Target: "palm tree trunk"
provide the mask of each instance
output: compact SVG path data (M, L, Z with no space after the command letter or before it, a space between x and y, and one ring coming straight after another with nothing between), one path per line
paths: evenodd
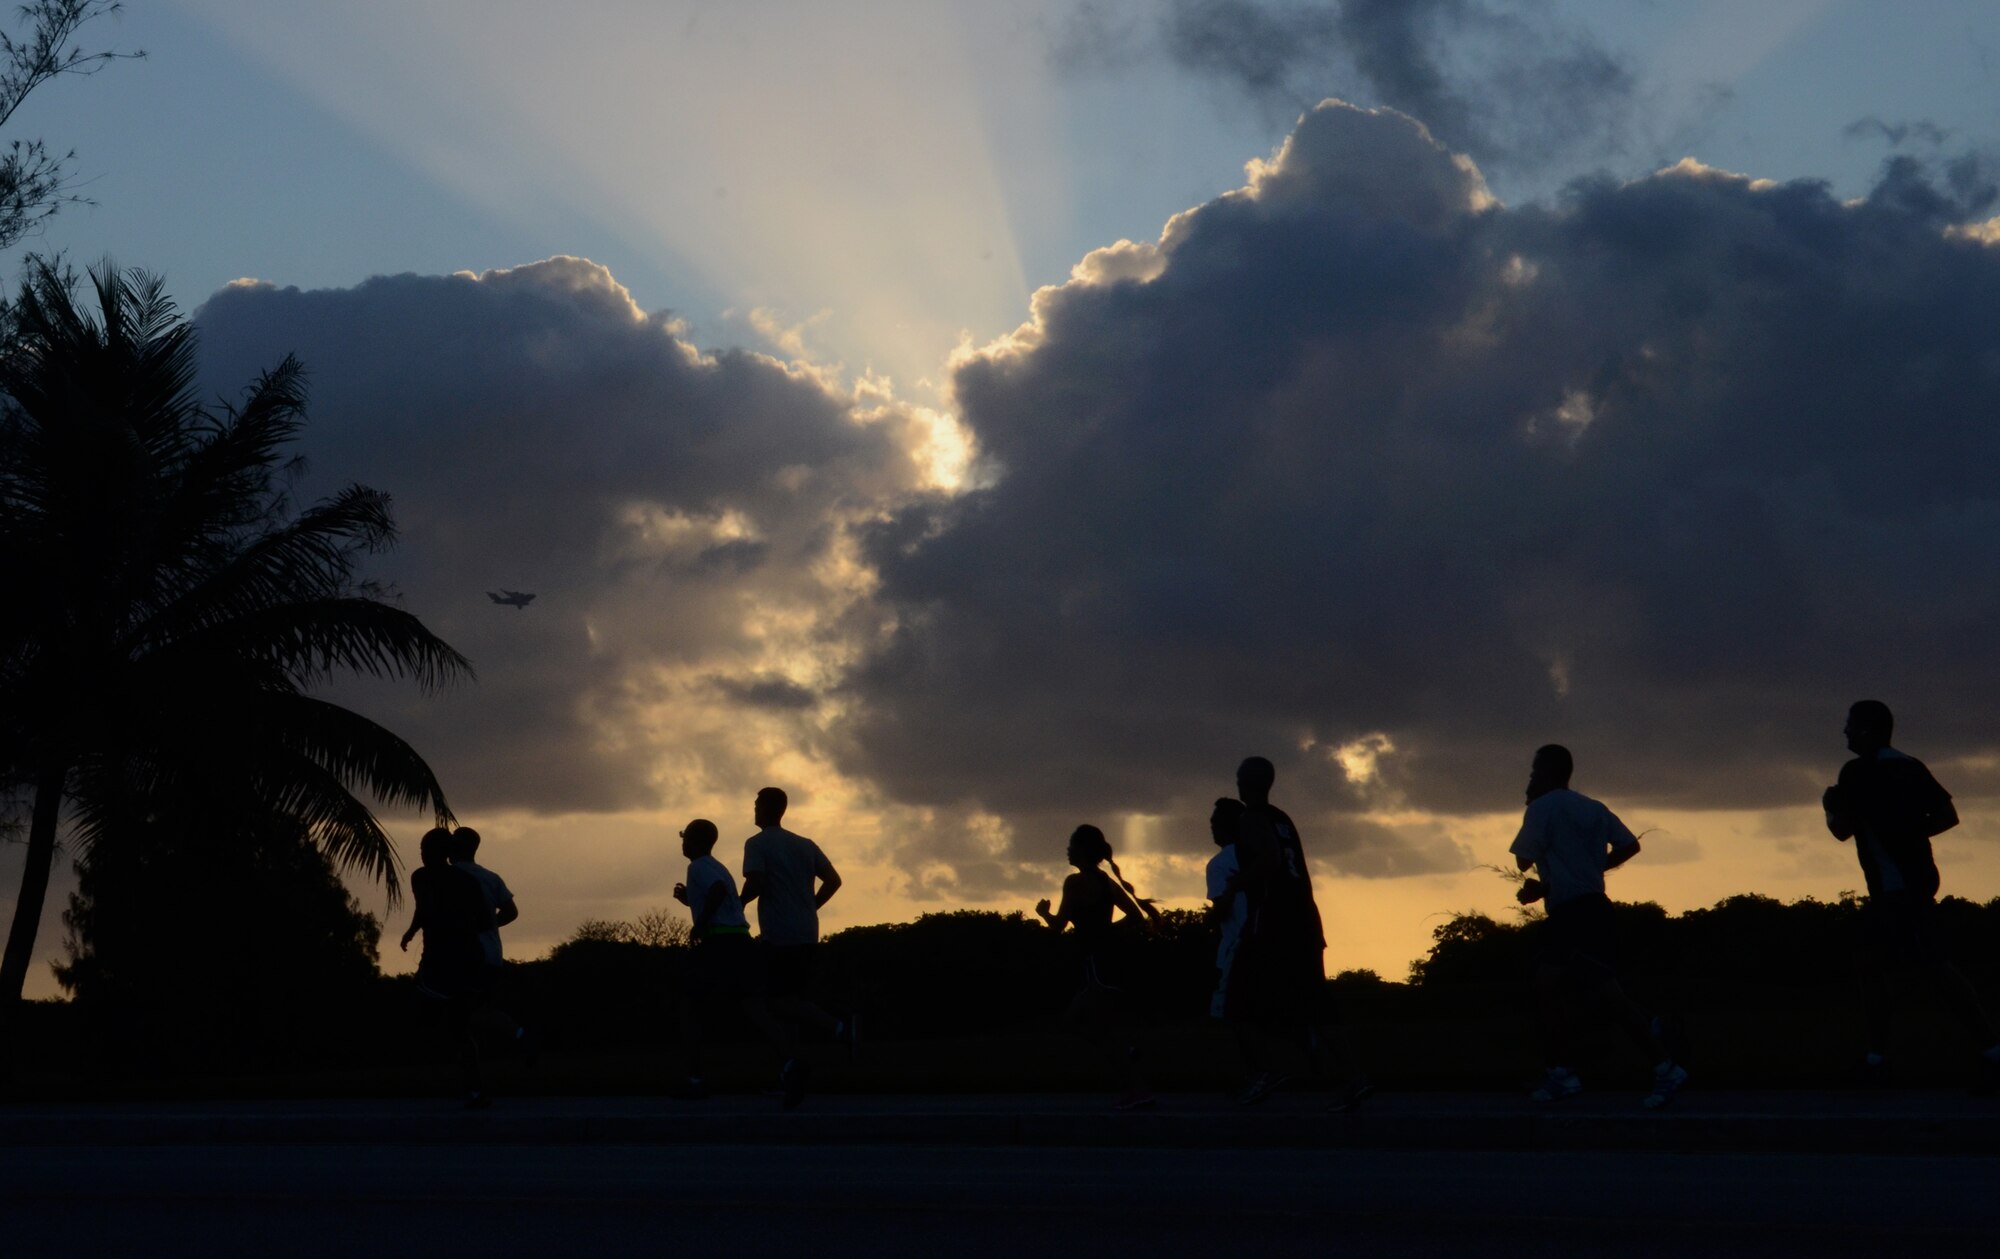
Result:
M67 766L46 769L37 783L29 836L27 856L14 916L0 966L0 1034L6 1031L13 1009L20 999L32 959L56 845L57 830L67 773Z

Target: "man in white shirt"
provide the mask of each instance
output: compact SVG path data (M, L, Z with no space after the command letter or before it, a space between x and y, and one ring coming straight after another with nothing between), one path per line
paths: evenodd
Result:
M841 1042L852 1044L851 1023L836 1019L809 999L819 937L818 912L842 886L841 877L815 842L780 826L789 801L784 790L768 786L757 793L752 812L759 831L745 842L741 904L756 904L760 937L765 956L767 995L775 1015L796 1024L816 1029ZM806 1065L801 1059L786 1064L786 1094L803 1093Z
M452 834L450 846L451 865L472 875L479 884L494 915L492 926L481 933L481 941L488 966L497 968L503 966L503 953L499 929L515 921L519 914L513 895L499 874L476 863L476 854L481 841L479 832L468 826L459 826Z
M721 1004L735 1005L790 1061L791 1038L768 1013L756 952L734 880L723 864L711 855L719 833L714 823L697 817L680 832L682 852L689 862L685 882L674 885L673 898L690 908L692 951L682 989L681 1024L688 1074L684 1092L690 1098L706 1098L709 1091L703 1075L702 1054L705 1007ZM795 1092L782 1070L780 1080L788 1109L803 1101L803 1085Z
M485 1020L497 1026L501 1034L532 1064L536 1054L535 1042L525 1028L498 1004L501 979L504 975L504 962L499 929L515 921L520 916L513 895L501 876L477 863L475 858L482 839L480 833L470 826L460 826L451 832L448 851L452 866L471 875L484 894L488 908L492 913L492 925L480 933L480 941L490 978L487 991L493 995L483 1012Z
M1523 905L1544 899L1548 911L1535 979L1543 1021L1546 1077L1530 1096L1541 1102L1557 1101L1582 1091L1566 1033L1573 997L1612 1012L1655 1063L1653 1091L1644 1099L1648 1109L1667 1105L1689 1076L1665 1043L1663 1023L1633 1001L1617 978L1612 908L1605 894L1604 874L1640 853L1640 841L1606 806L1569 788L1574 759L1564 746L1551 744L1538 749L1532 763L1524 822L1510 849L1521 871L1535 870L1517 894Z

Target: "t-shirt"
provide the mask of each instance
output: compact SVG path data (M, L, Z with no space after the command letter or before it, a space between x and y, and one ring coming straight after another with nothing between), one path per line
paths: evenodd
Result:
M747 921L735 881L724 865L711 854L706 854L689 862L685 883L690 910L696 925L705 934L718 928L732 928L747 930ZM724 895L716 910L705 923L701 923L701 912L714 887L724 888Z
M1222 847L1206 864L1206 889L1208 899L1217 904L1221 912L1217 965L1226 971L1237 947L1247 915L1246 895L1240 890L1231 890L1229 884L1239 871L1236 847L1232 844Z
M817 943L819 935L815 880L831 878L834 869L814 841L777 826L768 826L745 842L743 876L762 875L764 886L756 902L761 939L772 945L797 945Z
M1260 941L1324 950L1324 931L1312 887L1310 871L1297 827L1283 810L1268 804L1247 808L1238 826L1238 840L1234 847L1245 896L1246 930Z
M411 873L410 884L422 930L423 942L419 968L421 976L442 982L449 996L486 961L479 935L482 925L492 920L479 884L465 870L448 865L422 866Z
M484 893L489 908L488 925L481 933L481 942L488 965L499 966L503 961L502 947L498 926L493 924L492 915L513 900L512 893L498 874L469 860L458 860L451 863L455 868L465 871L474 878Z
M1834 803L1853 825L1857 852L1870 893L1878 896L1907 890L1924 897L1935 896L1940 882L1929 837L1949 827L1955 819L1950 793L1940 786L1921 761L1886 746L1870 758L1855 757L1842 767Z
M1582 896L1604 894L1606 860L1610 850L1627 850L1639 844L1637 838L1604 804L1567 788L1545 793L1528 804L1521 828L1509 851L1532 862L1544 887L1545 905L1552 908Z

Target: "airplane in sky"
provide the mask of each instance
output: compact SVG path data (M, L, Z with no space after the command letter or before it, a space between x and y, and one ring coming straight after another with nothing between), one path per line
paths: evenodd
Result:
M488 596L496 605L511 606L522 611L536 598L536 594L507 590L496 593L489 591Z

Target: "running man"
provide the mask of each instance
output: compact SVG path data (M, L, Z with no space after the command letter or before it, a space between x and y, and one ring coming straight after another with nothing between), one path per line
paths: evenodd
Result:
M673 897L691 910L693 948L682 993L681 1028L688 1073L683 1094L700 1100L710 1094L703 1072L702 1043L708 1007L732 1003L789 1059L791 1037L771 1016L764 998L758 958L734 879L712 853L719 831L713 822L697 817L679 833L682 855L689 861L685 882L674 884ZM803 1100L802 1087L794 1091L781 1071L786 1108L794 1108Z
M415 980L418 991L442 1010L458 1060L470 1108L483 1108L492 1104L481 1074L474 1020L490 999L493 970L486 965L481 934L493 917L484 892L474 877L450 863L451 833L440 826L427 832L420 841L420 867L409 876L415 912L399 944L404 952L419 934L424 938Z
M499 874L477 863L476 857L482 838L477 830L468 826L460 826L449 833L447 844L452 866L470 876L482 891L488 910L486 923L479 936L488 976L484 986L489 1000L483 1012L502 1037L513 1044L518 1052L532 1065L534 1045L526 1029L498 1004L505 969L500 929L519 919L519 911L512 893Z
M1247 1033L1242 1043L1257 1075L1237 1100L1247 1106L1261 1101L1291 1078L1254 1045L1261 1038L1289 1047L1305 1074L1341 1081L1329 1110L1352 1111L1373 1089L1365 1078L1341 1070L1325 988L1325 936L1298 827L1270 798L1276 769L1269 759L1255 756L1243 760L1235 775L1242 809L1235 846L1246 915L1225 1001L1225 1014Z
M1616 971L1612 909L1605 892L1605 874L1640 853L1640 840L1603 804L1569 788L1574 759L1564 746L1552 744L1537 749L1531 767L1524 822L1510 849L1521 871L1535 870L1516 893L1521 904L1546 901L1545 948L1534 972L1544 1038L1545 1079L1529 1096L1545 1104L1576 1095L1584 1086L1574 1070L1570 1026L1572 1006L1577 999L1612 1013L1654 1064L1653 1086L1643 1103L1649 1109L1664 1108L1687 1082L1688 1075L1666 1043L1664 1023L1640 1007L1624 990Z
M1892 747L1893 715L1885 703L1866 699L1851 706L1843 733L1854 757L1841 768L1837 784L1824 791L1823 806L1829 831L1842 843L1852 838L1869 893L1862 907L1862 936L1856 952L1867 1019L1868 1046L1862 1068L1863 1083L1880 1088L1889 1082L1889 1052L1897 977L1914 975L1925 980L1966 1031L1976 1051L1973 1091L1987 1094L2000 1084L2000 1037L1974 986L1958 970L1943 943L1936 920L1935 897L1941 883L1930 840L1960 823L1949 792L1939 785L1923 763Z
M840 875L816 843L781 826L789 801L783 789L768 786L756 794L752 812L759 831L745 842L741 902L746 907L755 902L766 971L766 994L773 1012L780 1020L798 1027L809 1027L851 1047L855 1039L850 1021L839 1020L809 999L819 941L818 912L843 886ZM803 1096L810 1067L796 1054L786 1062L783 1074L787 1100Z

